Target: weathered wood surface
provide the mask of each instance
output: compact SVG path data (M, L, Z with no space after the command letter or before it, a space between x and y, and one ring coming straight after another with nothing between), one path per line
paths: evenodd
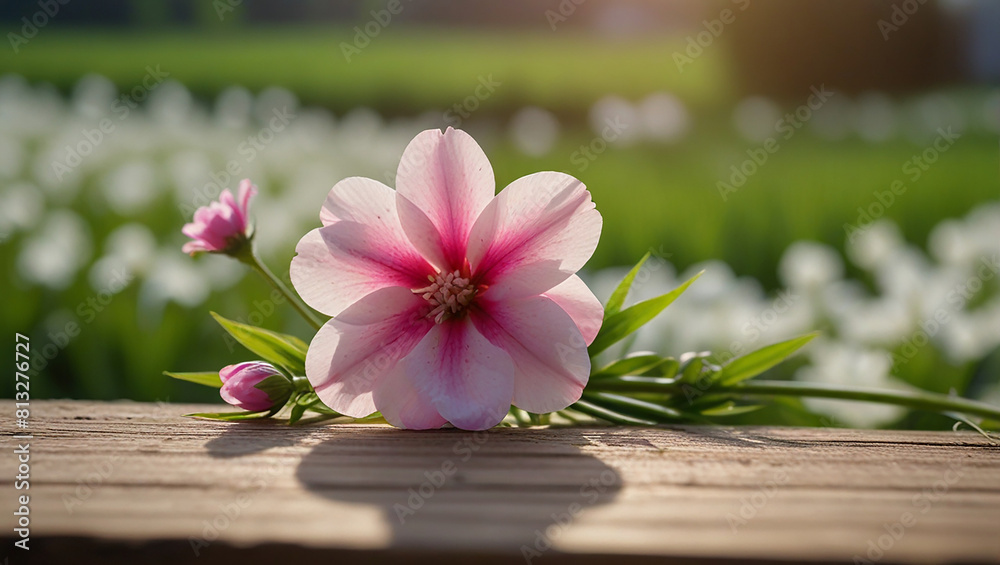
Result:
M290 427L274 422L226 424L180 418L180 414L218 406L52 401L31 403L31 556L33 562L180 563L191 561L260 563L312 559L330 563L440 561L440 557L473 559L477 562L542 562L662 562L665 556L684 562L770 561L895 562L1000 562L1000 448L976 433L883 432L830 429L682 427L653 429L610 428L407 432L380 426ZM3 535L11 537L16 464L9 449L0 462ZM14 428L12 401L0 402L0 420L9 446ZM3 546L12 564L29 562L8 538Z

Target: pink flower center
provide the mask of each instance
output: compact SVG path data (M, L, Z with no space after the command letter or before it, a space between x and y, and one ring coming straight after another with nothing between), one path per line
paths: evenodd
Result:
M427 275L431 285L418 289L413 289L413 293L421 295L430 304L431 308L425 316L433 318L436 323L441 323L446 320L461 317L473 302L475 298L485 287L471 282L469 277L462 277L460 271L456 270L445 274Z

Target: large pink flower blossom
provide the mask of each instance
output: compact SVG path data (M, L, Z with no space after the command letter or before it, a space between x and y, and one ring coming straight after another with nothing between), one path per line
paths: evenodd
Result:
M194 215L194 221L183 226L182 232L193 240L184 244L182 251L194 255L200 252L231 253L240 248L251 236L248 210L250 198L258 191L248 178L240 182L238 201L228 189L223 190L218 201L213 201L210 205L199 208Z
M308 304L333 318L316 334L307 352L306 374L321 399L334 410L357 418L378 411L394 426L417 429L438 428L447 422L464 429L487 429L501 422L512 405L537 414L563 409L579 399L591 371L587 347L601 327L602 305L575 273L588 261L597 246L603 222L585 186L572 176L555 172L540 172L520 178L495 195L494 173L484 152L466 132L450 129L422 131L405 149L397 173L396 191L370 178L347 178L332 188L320 213L323 226L308 233L298 244L291 268L292 283Z

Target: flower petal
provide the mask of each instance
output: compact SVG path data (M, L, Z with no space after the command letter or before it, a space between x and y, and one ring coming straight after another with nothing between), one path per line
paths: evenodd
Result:
M395 367L385 375L374 392L373 397L375 406L389 423L396 427L419 430L439 428L448 422L436 409L430 399L416 390L406 372L402 363L397 363Z
M463 131L449 128L443 133L436 129L422 132L413 139L404 151L397 172L397 193L400 200L404 199L413 205L399 204L400 220L405 231L415 246L442 270L461 268L465 258L469 233L478 216L494 196L495 182L492 168L485 154L473 138Z
M604 307L580 277L576 275L572 275L566 280L547 291L542 295L551 299L563 309L573 320L582 334L587 345L593 342L602 325L604 313Z
M327 406L348 416L363 417L376 411L372 393L400 359L407 355L434 324L420 313L426 306L426 301L404 288L390 287L370 294L346 310L342 316L329 320L318 332L309 346L306 359L306 374L315 391Z
M573 319L552 299L542 295L500 302L480 301L481 310L472 317L477 329L496 346L507 352L514 363L513 405L530 412L545 413L563 409L579 399L588 381L591 365L585 341Z
M406 238L398 221L393 190L373 180L354 177L340 182L330 191L325 207L340 220L312 231L302 238L296 248L297 256L292 259L290 275L295 289L310 306L327 315L335 316L357 300L378 289L395 286L411 289L426 286L427 276L435 271Z
M504 188L482 213L471 232L468 256L474 275L489 286L494 300L507 295L517 297L540 294L556 286L582 267L593 254L601 234L602 218L583 183L571 176L555 172L540 172L520 178Z
M240 182L238 195L239 199L239 205L238 209L243 217L243 221L245 225L249 224L249 203L251 198L257 193L257 189L249 179L245 179Z
M468 318L435 325L401 363L416 389L428 397L440 414L455 426L466 430L479 430L491 428L503 420L509 409L513 392L513 379L514 367L509 355L486 339L473 325Z
M199 252L207 252L212 250L201 241L187 241L182 247L182 252L193 256Z

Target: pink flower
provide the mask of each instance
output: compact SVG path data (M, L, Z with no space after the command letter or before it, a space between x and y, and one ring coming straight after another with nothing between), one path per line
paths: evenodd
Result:
M239 203L228 189L223 190L219 200L200 208L195 212L193 222L186 224L181 232L194 240L184 244L182 250L192 255L201 252L211 252L232 254L250 239L248 208L251 197L258 191L248 178L240 182L239 193Z
M302 237L291 265L292 282L304 300L314 308L333 317L315 336L306 355L306 374L321 399L334 410L357 418L378 411L395 426L418 429L437 428L448 422L463 429L487 429L501 422L512 404L537 414L562 409L579 399L591 371L586 347L595 337L602 321L603 307L575 273L592 257L603 222L582 182L558 172L540 172L516 180L495 196L494 171L482 150L466 132L450 129L422 131L405 149L397 173L396 191L370 178L347 178L332 188L320 214L323 226Z
M264 411L285 403L292 392L291 382L273 366L264 362L257 361L240 363L224 367L219 373L223 385L220 390L220 395L227 403L248 411Z

